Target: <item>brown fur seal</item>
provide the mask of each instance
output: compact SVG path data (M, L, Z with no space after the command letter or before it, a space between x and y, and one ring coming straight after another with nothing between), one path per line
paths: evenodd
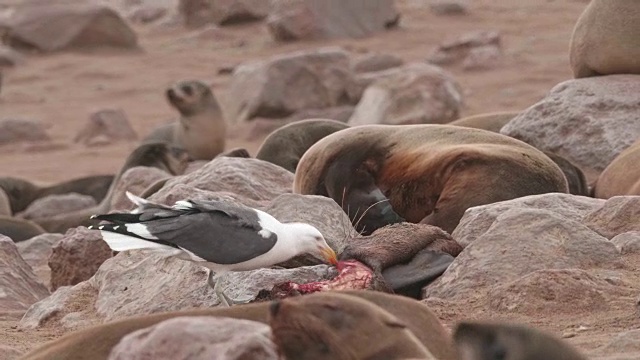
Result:
M19 242L24 241L45 233L45 230L40 226L34 222L29 220L7 216L0 216L0 234L4 235L10 238L15 242Z
M596 182L593 195L597 198L607 199L619 195L640 195L640 139L623 151L607 166L599 176Z
M435 356L423 345L403 321L373 303L347 295L328 293L321 293L316 296L305 296L299 299L291 298L271 302L269 324L272 330L272 337L280 354L287 360L318 360L329 359L342 360L381 359L387 360L411 358L431 359L436 360Z
M161 126L152 131L143 141L143 143L160 141L169 143L173 146L183 148L187 151L191 160L210 160L224 151L226 140L227 126L218 102L209 86L202 82L194 80L185 80L175 84L165 92L168 101L181 115L179 121Z
M214 308L187 310L130 317L90 327L67 334L60 338L43 345L19 358L23 360L106 360L112 348L126 335L134 331L154 325L164 320L181 316L222 316L257 321L268 324L270 302L265 302L255 303L222 308ZM399 296L390 295L374 291L333 291L326 294L345 294L368 301L380 307L406 323L409 330L413 332L423 345L427 348L440 360L455 360L455 351L448 333L439 320L429 308L418 301ZM292 300L314 296L318 296L323 293L315 293L293 298Z
M540 360L544 359L569 360L588 360L568 344L548 333L523 325L499 323L467 322L459 322L456 327L453 336L459 356L459 360L493 360L498 359L521 360Z
M365 125L342 130L322 139L308 149L301 159L296 172L293 187L294 193L323 195L334 199L347 213L359 232L367 234L385 225L405 221L438 226L451 234L467 208L531 195L553 192L568 192L567 182L560 168L546 155L530 145L507 136L483 130L447 125L424 124L419 125ZM359 219L368 207L366 214Z
M496 112L479 114L459 119L448 123L449 125L460 126L482 129L498 133L502 127L522 112L518 111L507 111L505 112Z
M262 160L275 164L295 173L299 161L305 151L319 140L333 133L350 127L349 125L335 120L325 119L308 119L291 123L281 127L267 136L256 154L256 158Z
M575 78L617 74L640 74L640 2L636 0L592 0L578 19L573 31L570 43L570 63Z
M67 230L81 225L86 226L93 224L95 221L90 220L90 216L96 214L105 213L109 211L115 188L122 175L129 169L138 166L156 167L172 175L178 175L183 173L187 165L187 154L183 149L171 146L165 143L157 142L159 143L146 143L139 146L127 157L125 163L116 176L111 185L106 196L97 206L63 214L59 216L34 220L48 232L56 233L63 233Z
M465 118L451 122L449 125L461 126L486 130L498 133L503 126L520 113L518 112L499 112L495 113L482 114ZM547 151L542 151L549 157L560 167L568 181L569 189L570 194L586 196L590 195L589 186L584 172L577 166L572 163L568 160L554 153Z
M39 186L25 179L10 177L4 177L0 178L0 189L4 190L9 199L12 215L25 210L32 202L45 196L65 194L73 192L84 195L92 196L98 202L102 201L106 195L114 179L114 175L95 175L83 177L62 182L48 186Z

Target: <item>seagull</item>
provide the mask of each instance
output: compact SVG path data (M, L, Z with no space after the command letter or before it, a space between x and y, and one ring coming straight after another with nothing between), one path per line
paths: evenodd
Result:
M219 277L230 271L244 271L273 266L299 255L308 254L333 265L337 264L336 253L327 243L320 231L310 224L298 222L283 223L264 211L222 201L206 201L184 200L176 201L173 206L162 205L136 196L127 191L126 196L138 207L130 212L91 215L91 219L107 221L111 224L91 225L89 229L100 231L104 240L113 251L124 251L134 249L154 249L164 253L168 256L197 263L209 269L207 281L223 304L229 306L245 302L249 300L233 300L225 295L219 284Z

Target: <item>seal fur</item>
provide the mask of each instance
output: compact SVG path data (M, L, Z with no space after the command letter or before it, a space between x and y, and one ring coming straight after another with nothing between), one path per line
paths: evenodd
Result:
M590 196L590 190L587 179L583 171L577 166L565 158L557 154L547 151L542 151L557 164L563 172L568 182L569 188L569 193L576 195ZM494 132L499 133L500 129L520 113L518 112L499 112L493 113L482 114L465 118L449 123L449 125L461 126L487 130Z
M494 132L499 133L500 129L510 121L521 113L520 111L505 111L501 112L483 113L459 119L448 123L450 125L461 126L482 129Z
M459 356L459 360L492 360L496 359L525 360L557 359L568 360L587 360L587 358L567 344L549 333L524 325L504 323L482 322L475 322L465 321L457 324L453 336Z
M317 296L304 296L295 300L291 298L272 301L270 308L269 324L272 330L273 338L279 353L289 360L313 360L332 359L339 360L384 359L389 360L411 358L431 359L436 360L435 356L423 345L403 321L373 303L347 295L322 293Z
M25 179L13 177L4 177L0 178L0 189L4 190L8 198L11 210L11 214L16 214L25 210L33 201L51 195L67 194L72 192L93 197L97 203L103 200L107 193L115 176L113 175L92 175L61 182L47 186L40 186Z
M89 219L92 214L105 213L109 211L116 186L121 177L128 169L139 166L155 167L172 175L178 175L183 173L187 165L187 157L186 153L183 149L171 146L165 143L157 142L159 143L145 143L140 145L132 151L112 182L107 194L99 204L93 207L83 209L53 217L33 220L48 232L57 233L63 233L70 228L78 227L82 225L87 226L95 222Z
M587 6L576 22L571 38L569 59L574 78L581 78L617 74L640 74L640 2L636 0L592 0Z
M623 151L605 168L596 181L594 188L593 195L597 198L607 199L614 196L629 195L640 195L640 139Z
M39 347L22 356L19 360L104 360L108 359L111 349L126 335L134 331L154 325L165 320L181 316L220 316L257 321L268 324L270 302L260 302L231 307L185 310L130 317L93 326L72 332ZM449 334L435 315L428 307L418 301L399 296L391 295L374 291L349 290L345 291L333 291L326 294L344 294L368 301L387 311L404 322L426 348L440 360L456 360L455 353ZM321 293L316 293L293 298L293 301L307 297L325 295Z
M339 121L327 119L316 118L297 121L278 128L267 136L257 151L256 158L262 160L275 164L295 173L299 161L305 151L319 140L333 133L351 127L348 125Z
M325 137L308 149L301 159L296 172L293 187L293 193L327 196L335 200L346 211L359 232L368 234L385 225L405 221L437 226L450 233L454 230L465 210L471 207L537 194L553 192L568 193L567 181L560 168L546 155L532 146L511 137L483 130L447 125L422 124L418 125L364 125L343 130ZM358 217L368 208L367 212L359 222Z
M35 222L29 220L7 216L0 216L0 234L4 235L10 238L15 242L19 242L24 241L45 233L45 230Z
M224 151L227 132L227 125L218 102L209 86L201 81L193 80L184 80L176 83L166 91L166 97L168 101L180 114L179 121L164 125L154 129L142 142L166 142L173 146L185 149L192 160L210 160Z

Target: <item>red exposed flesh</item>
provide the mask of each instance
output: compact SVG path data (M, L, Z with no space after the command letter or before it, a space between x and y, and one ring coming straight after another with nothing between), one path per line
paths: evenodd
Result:
M335 290L357 290L368 289L371 287L373 279L373 271L365 265L355 260L349 260L347 261L339 261L336 267L339 273L334 279L300 284L292 282L285 282L274 286L273 291L277 293L279 297L294 293L306 294L320 291Z

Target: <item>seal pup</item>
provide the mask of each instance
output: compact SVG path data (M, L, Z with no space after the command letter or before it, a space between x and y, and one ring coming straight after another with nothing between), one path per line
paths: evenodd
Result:
M24 241L45 233L45 230L35 222L29 220L7 216L0 216L0 234L4 235L10 238L15 242L19 242Z
M346 295L330 293L322 293L316 296L303 296L295 301L288 299L271 301L269 321L272 331L272 337L280 354L287 360L313 360L332 359L339 360L384 359L388 360L412 358L429 359L437 359L418 339L405 322L371 302Z
M201 81L193 80L184 80L176 83L166 91L166 97L170 105L174 107L180 114L180 119L175 122L158 127L143 139L142 143L162 141L186 150L192 160L210 160L223 152L226 144L227 126L219 104L210 87Z
M605 168L596 181L593 191L593 196L597 198L607 199L614 196L627 195L640 195L640 139L623 151Z
M571 360L586 360L588 359L568 344L562 341L551 334L528 326L516 324L483 322L472 322L464 321L457 324L453 336L460 360L493 360L498 359L521 360L540 360L544 359Z
M155 167L172 175L179 175L183 173L186 168L188 161L187 153L183 149L171 146L165 143L159 142L154 143L145 143L140 145L132 151L119 171L112 182L106 195L98 205L53 217L33 220L48 232L57 233L63 233L70 228L81 226L88 226L94 223L89 217L94 214L107 212L110 208L115 189L118 182L122 176L128 169L139 166Z
M3 189L9 200L12 214L16 214L23 211L35 200L51 195L67 194L72 192L93 197L98 204L104 198L115 176L113 175L92 175L61 182L47 186L41 186L33 183L25 179L13 177L0 177L0 189Z
M617 74L640 74L640 20L640 3L636 0L592 0L587 6L576 22L570 41L569 61L575 78L579 78Z
M231 307L193 309L133 316L92 326L66 334L57 339L42 345L19 358L23 360L104 360L108 359L111 349L126 335L134 331L154 325L165 320L181 316L220 316L257 321L268 324L270 302L258 302ZM326 294L316 293L290 298L291 301L298 301L307 297L337 294L343 294L368 301L387 311L404 322L426 348L440 360L456 360L455 353L449 334L435 314L425 305L417 301L405 297L387 294L375 291L349 290L337 290Z
M293 193L328 196L341 205L358 231L366 235L383 226L404 221L437 226L450 233L454 230L465 211L470 207L502 201L530 195L554 192L568 193L567 181L560 168L545 154L532 146L514 138L484 130L449 125L422 124L418 125L364 125L342 130L323 138L308 149L300 160L294 179Z
M332 133L351 127L343 122L329 119L316 118L297 121L288 124L277 129L267 136L257 151L256 158L262 160L275 164L295 173L299 161L305 151L319 140Z

